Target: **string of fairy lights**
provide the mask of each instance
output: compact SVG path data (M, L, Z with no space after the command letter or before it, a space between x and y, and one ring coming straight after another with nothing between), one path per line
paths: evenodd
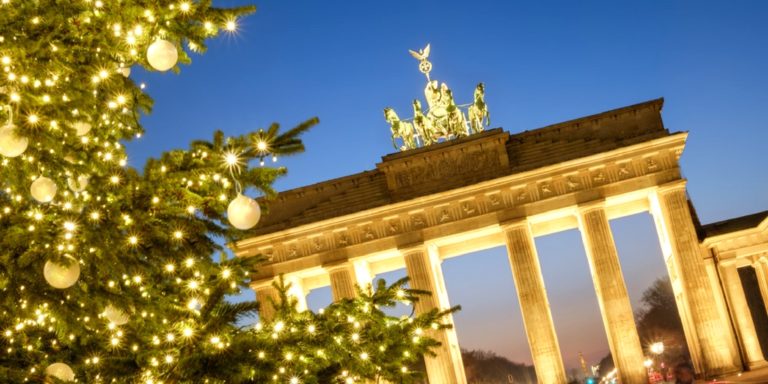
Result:
M94 245L91 235L106 225L114 225L123 238L112 247L135 259L153 235L142 231L152 213L132 213L121 205L120 197L133 193L149 196L149 207L194 222L207 198L225 205L228 224L243 231L254 227L261 217L260 203L245 195L238 178L250 159L278 161L266 133L259 131L248 150L228 147L215 152L199 148L185 153L199 163L199 172L174 169L174 163L162 162L145 172L154 172L193 194L160 191L155 194L141 190L127 169L127 154L121 141L142 137L138 114L149 107L144 84L136 85L130 77L132 66L141 65L157 71L170 71L186 60L183 44L191 53L204 50L203 41L222 32L235 33L238 29L238 12L214 10L194 1L141 2L140 7L128 1L78 0L65 7L55 1L0 0L0 10L9 21L0 30L0 168L2 176L0 219L24 229L17 236L45 260L39 273L47 284L62 295L48 295L27 284L10 287L0 281L1 292L18 294L15 311L0 313L0 333L5 355L30 358L27 381L43 375L66 381L82 381L68 361L51 360L51 353L94 337L102 347L74 362L86 369L93 380L116 381L101 365L113 355L132 355L142 368L142 380L149 384L164 383L163 373L183 358L181 350L194 343L204 343L211 353L224 352L231 346L233 334L225 328L208 328L200 320L201 311L220 285L235 293L249 275L245 269L206 264L197 256L167 260L162 272L180 294L175 300L187 314L178 319L165 318L155 305L163 296L163 285L138 271L123 270L116 264L114 274L97 285L115 297L132 296L131 305L89 302L87 294L74 289L107 252ZM366 304L359 318L338 311L257 324L252 330L268 344L299 335L310 341L326 318L346 319L333 335L334 344L318 348L310 354L287 342L275 351L253 351L257 361L271 361L277 366L272 378L275 382L302 383L312 359L325 359L332 349L355 351L349 359L381 369L377 364L389 359L387 343L364 350L355 346L368 345L363 332L373 310ZM425 341L423 327L409 317L387 320L386 326L410 335L414 348L401 352L409 360ZM167 245L183 248L194 232L181 225L167 229ZM140 335L132 327L147 321L161 324L152 335ZM359 376L345 369L337 379L349 384L362 381ZM62 307L81 309L74 318L61 311ZM392 300L408 301L410 297L400 289ZM425 327L438 329L444 325L433 321ZM405 363L399 368L404 375L410 372Z

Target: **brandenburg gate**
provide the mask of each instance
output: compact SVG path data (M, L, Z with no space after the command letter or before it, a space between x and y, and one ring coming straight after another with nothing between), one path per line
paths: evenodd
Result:
M355 297L355 285L368 286L376 274L406 268L411 287L433 292L415 304L418 312L451 307L440 265L446 259L505 244L539 384L566 383L566 375L534 241L536 237L576 228L581 232L609 346L622 384L647 383L644 357L609 220L648 211L653 217L695 370L706 377L735 372L765 364L764 348L768 347L768 340L760 339L763 326L757 323L739 281L738 266L755 264L761 292L768 298L768 219L753 221L750 228L709 228L714 238L701 240L702 231L689 202L679 163L689 133L667 131L661 119L663 100L658 99L520 133L511 133L498 129L471 129L476 122L464 122L467 134L439 141L422 127L411 137L401 135L404 151L384 156L375 169L283 192L267 203L270 209L251 237L234 245L238 257L265 255L269 261L255 273L252 286L262 306L260 314L267 321L273 313L267 298L277 296L272 283L279 274L291 283L290 294L298 299L300 308L306 308L305 295L312 289L330 285L334 300ZM435 357L426 357L427 376L432 384L466 383L457 336L452 328L434 335L442 344ZM441 125L439 113L431 117L433 131L446 136L452 134ZM718 251L727 255L727 263L719 265ZM724 292L721 274L728 274ZM435 81L430 80L427 87L438 88Z

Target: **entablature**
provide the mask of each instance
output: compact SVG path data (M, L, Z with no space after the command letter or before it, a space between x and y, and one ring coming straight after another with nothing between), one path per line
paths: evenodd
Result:
M450 254L463 251L461 234L469 234L473 239L483 238L487 245L502 241L498 222L516 218L529 218L537 235L576 227L574 208L579 204L598 199L604 199L609 217L618 217L648 210L647 195L652 188L681 179L678 163L688 133L677 133L637 144L581 158L401 201L387 205L259 236L238 242L235 247L236 255L245 257L261 254L268 258L255 277L262 278L279 273L321 266L325 264L388 251L406 244L428 242L440 244ZM493 148L498 142L491 136L486 142L465 152L474 153L479 148ZM408 166L392 166L398 172L408 172ZM398 188L397 180L390 188ZM482 249L483 245L471 244Z

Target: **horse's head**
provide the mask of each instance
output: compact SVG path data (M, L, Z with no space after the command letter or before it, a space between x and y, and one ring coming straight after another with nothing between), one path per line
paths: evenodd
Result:
M387 122L391 123L391 124L396 122L400 120L399 119L395 111L391 108L385 108L384 111L384 115Z

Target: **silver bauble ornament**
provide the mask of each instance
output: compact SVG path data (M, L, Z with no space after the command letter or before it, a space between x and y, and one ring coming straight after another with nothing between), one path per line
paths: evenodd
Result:
M16 157L22 154L27 148L29 143L29 139L23 136L20 136L17 131L16 126L12 124L8 124L0 127L0 155L7 157Z
M59 380L73 382L75 379L75 373L69 365L60 362L56 362L48 366L45 370L46 376L53 377Z
M236 228L243 230L252 228L257 224L260 218L261 212L260 206L255 200L241 194L237 194L239 195L228 205L227 214L229 222Z
M176 46L172 43L166 40L158 39L149 46L147 50L147 59L150 65L155 69L159 71L166 71L172 68L176 65L178 58L178 52Z
M39 202L43 203L47 203L53 200L57 192L57 185L52 180L46 177L42 176L36 179L30 186L30 192L33 198Z
M71 287L78 281L80 273L80 267L78 262L70 256L66 256L71 260L67 265L57 263L49 260L44 264L44 277L48 284L57 289L65 289Z
M67 184L70 190L74 192L82 192L88 186L89 176L81 175L76 177L71 177L67 179Z
M104 317L112 323L118 326L124 325L129 322L129 318L128 314L110 304L105 307L103 314Z
M91 124L87 122L79 121L74 123L73 122L72 126L76 131L76 135L79 136L83 136L89 133L92 128Z

